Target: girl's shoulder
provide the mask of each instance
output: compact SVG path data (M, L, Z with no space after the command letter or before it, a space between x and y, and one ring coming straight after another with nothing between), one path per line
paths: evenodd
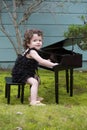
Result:
M34 48L29 48L27 49L23 52L22 56L26 56L25 55L30 53L31 50L35 50L37 52L39 51Z
M30 48L30 52L31 50L35 50L37 52L39 51L34 48Z

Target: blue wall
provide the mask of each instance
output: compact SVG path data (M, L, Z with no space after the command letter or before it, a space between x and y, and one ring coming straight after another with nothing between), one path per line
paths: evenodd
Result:
M86 15L87 13L87 0L83 0L79 2L74 2L77 0L73 0L73 2L67 2L67 1L62 4L61 0L45 0L45 1L41 6L41 10L40 10L37 12L32 14L29 19L25 24L24 26L21 26L20 31L21 29L22 35L22 37L24 33L27 28L36 28L41 29L44 33L44 42L43 46L46 46L54 43L65 39L64 36L64 32L67 31L69 25L74 24L83 24L83 21L80 19L81 15ZM14 50L10 42L6 36L0 31L0 61L14 61L16 57L15 51ZM16 43L14 27L13 28L12 22L6 10L3 10L3 16L2 14L4 26L6 27L6 29L10 34L10 36L15 42ZM75 51L83 54L83 60L87 60L86 54L87 56L87 51L82 51L76 44L75 47ZM21 8L18 12L19 17L23 16L22 15L23 8L21 6ZM67 49L71 49L71 46L68 46ZM61 7L57 5L61 4ZM10 62L9 65L7 66L10 66ZM10 0L9 1L10 3Z

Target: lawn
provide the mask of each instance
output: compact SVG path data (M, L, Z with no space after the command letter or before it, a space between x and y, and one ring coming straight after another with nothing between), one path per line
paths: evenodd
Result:
M55 98L54 79L54 73L46 70L39 70L39 74L41 78L41 84L39 90L39 95L43 97L44 97L44 99L43 103L46 103L46 106L29 106L28 97L30 93L29 86L27 85L25 86L24 103L25 104L21 104L20 99L17 98L17 90L16 86L11 88L11 102L8 106L7 101L7 100L5 97L5 90L4 92L5 86L4 88L5 84L4 77L10 75L11 73L10 71L2 70L0 72L0 130L87 130L87 83L87 72L84 72L74 71L74 90L73 97L70 97L68 93L66 92L65 79L65 72L63 71L62 70L59 74L59 104L56 104L55 102Z

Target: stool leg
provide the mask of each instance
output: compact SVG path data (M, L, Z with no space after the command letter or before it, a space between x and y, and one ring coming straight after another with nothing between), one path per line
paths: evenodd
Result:
M11 85L7 84L7 103L10 104L10 86Z
M22 85L21 92L21 103L23 103L24 99L24 85Z

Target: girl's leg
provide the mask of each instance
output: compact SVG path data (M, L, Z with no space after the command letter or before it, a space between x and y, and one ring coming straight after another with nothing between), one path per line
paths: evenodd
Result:
M28 83L31 85L31 93L30 98L31 96L30 101L30 105L38 105L36 106L42 105L46 105L44 104L39 101L37 101L38 89L38 85L39 85L37 80L34 78L32 77L28 79L27 82Z
M40 77L37 75L35 75L35 79L37 79L38 83L38 88L41 83ZM37 101L43 101L44 98L43 97L39 97L37 94Z
M30 101L32 102L36 102L37 100L38 88L38 81L34 78L32 77L28 79L27 82L28 83L31 85L31 96L29 97L31 97Z

